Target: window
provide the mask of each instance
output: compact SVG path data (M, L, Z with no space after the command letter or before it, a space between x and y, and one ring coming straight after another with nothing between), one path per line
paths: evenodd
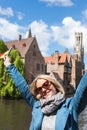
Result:
M68 69L67 71L67 66L64 66L64 72L66 72L67 74Z
M36 48L35 44L34 47L35 48Z
M36 68L37 71L40 71L40 65L41 64L37 63Z
M44 70L43 67L43 63L42 66L42 72Z
M26 43L23 43L22 46L25 47L26 47Z
M36 56L36 51L33 51L33 56Z

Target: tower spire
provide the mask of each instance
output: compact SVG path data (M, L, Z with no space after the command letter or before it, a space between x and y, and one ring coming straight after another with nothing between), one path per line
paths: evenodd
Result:
M32 37L31 28L29 29L28 38Z

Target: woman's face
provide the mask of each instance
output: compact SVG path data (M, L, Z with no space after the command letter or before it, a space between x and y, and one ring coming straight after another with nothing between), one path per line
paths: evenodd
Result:
M46 99L56 94L57 93L56 89L53 84L49 81L44 79L38 79L36 83L36 90L37 94L38 94L42 95L40 96Z

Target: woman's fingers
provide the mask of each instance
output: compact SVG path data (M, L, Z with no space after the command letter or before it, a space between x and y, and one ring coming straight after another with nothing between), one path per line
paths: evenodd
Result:
M11 64L10 59L8 55L5 55L4 58L4 65L7 66Z

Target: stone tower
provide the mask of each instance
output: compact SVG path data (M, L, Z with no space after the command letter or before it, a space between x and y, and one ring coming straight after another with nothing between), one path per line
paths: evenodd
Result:
M72 60L72 83L75 89L76 89L78 85L80 80L82 77L82 71L84 68L84 54L83 39L83 33L79 32L76 32L75 35L75 39L74 54Z
M74 52L74 56L75 54L79 62L80 60L82 63L82 69L84 69L84 53L83 40L83 33L82 32L80 33L81 32L76 32L75 35L75 43Z

